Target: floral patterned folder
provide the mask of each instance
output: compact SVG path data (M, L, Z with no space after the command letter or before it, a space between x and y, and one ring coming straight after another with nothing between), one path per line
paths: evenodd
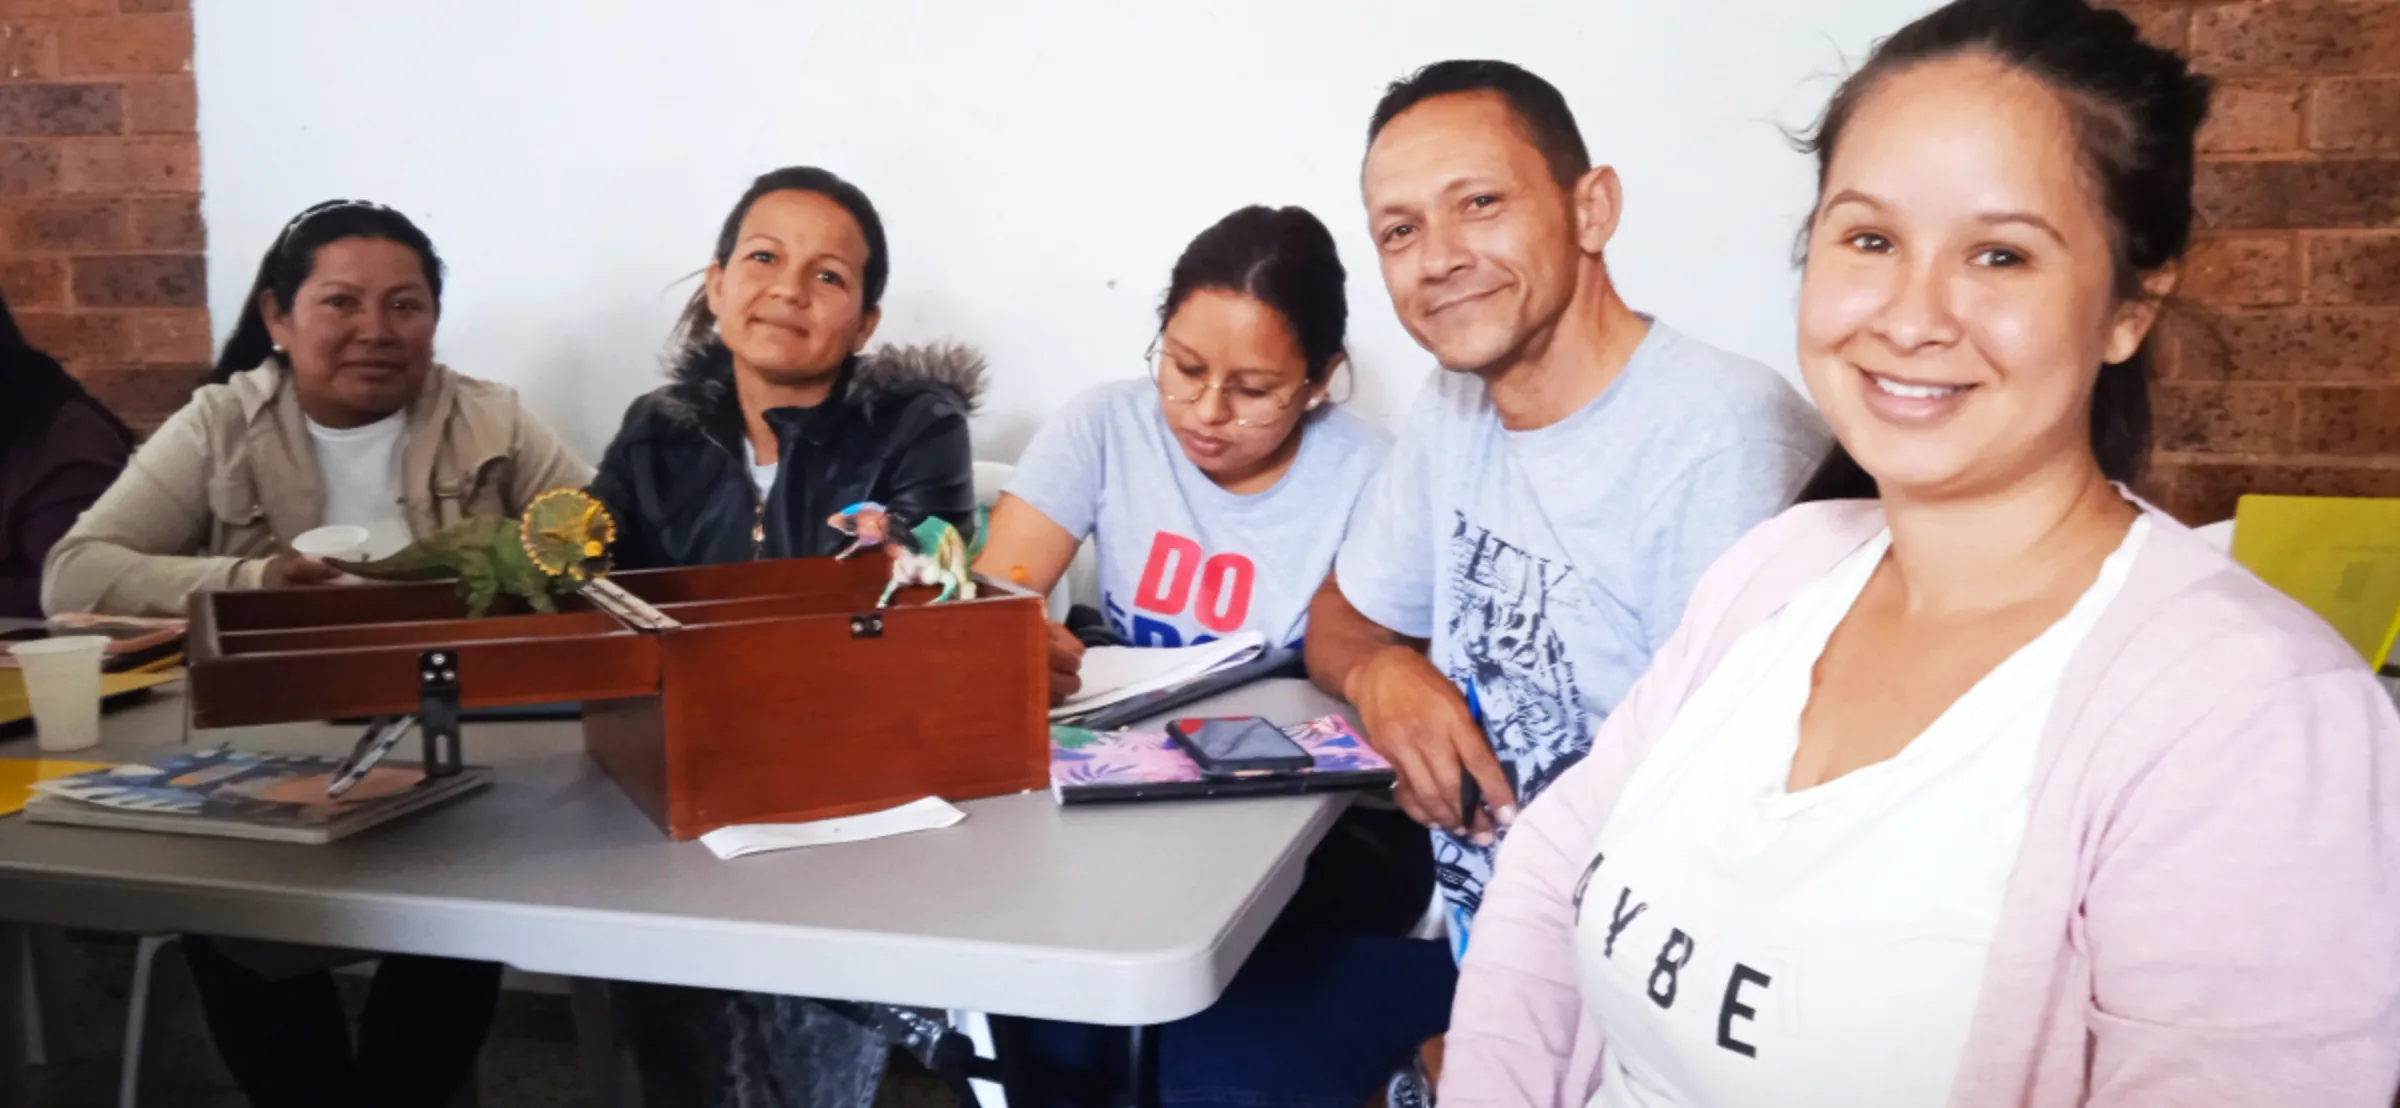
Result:
M1395 776L1388 762L1366 745L1342 716L1329 716L1283 730L1314 758L1314 768L1289 773L1235 778L1210 778L1163 732L1135 731L1099 732L1063 726L1052 727L1051 776L1054 796L1062 804L1151 799L1185 799L1199 797L1277 795L1325 791L1382 789L1391 786Z

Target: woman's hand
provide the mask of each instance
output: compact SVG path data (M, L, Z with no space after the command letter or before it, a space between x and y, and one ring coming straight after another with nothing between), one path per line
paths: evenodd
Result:
M276 588L330 583L340 572L321 561L284 549L267 559L262 580L262 588Z
M1050 702L1054 708L1080 691L1082 684L1080 677L1080 664L1086 648L1064 625L1054 622L1046 624L1049 638Z

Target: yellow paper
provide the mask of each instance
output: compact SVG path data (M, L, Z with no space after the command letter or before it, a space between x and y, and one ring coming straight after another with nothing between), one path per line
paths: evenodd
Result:
M36 782L97 770L109 768L110 763L42 759L0 758L0 817L20 811L33 795L32 785Z
M2400 499L2305 497L2251 495L2241 498L2237 510L2232 550L2238 561L2327 620L2374 668L2383 667L2400 632Z
M180 668L160 671L135 671L101 674L100 694L103 700L134 690L165 684L180 678L183 674ZM31 714L30 703L25 690L22 672L13 668L0 667L0 725L14 723L28 718Z

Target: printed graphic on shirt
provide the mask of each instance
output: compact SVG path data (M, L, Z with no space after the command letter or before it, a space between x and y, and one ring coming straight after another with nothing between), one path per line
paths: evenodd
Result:
M1757 1059L1762 1032L1761 1016L1776 976L1748 962L1772 965L1781 959L1728 957L1716 948L1695 967L1701 939L1652 911L1650 902L1631 883L1602 877L1606 853L1597 851L1576 887L1573 901L1574 925L1584 960L1605 964L1611 972L1635 982L1640 994L1661 1012L1665 1026L1709 1040L1726 1058ZM1600 944L1596 959L1590 946Z
M1195 539L1163 529L1156 532L1130 608L1118 595L1104 591L1104 610L1120 642L1137 647L1176 647L1201 644L1241 629L1250 615L1258 575L1254 562L1245 555L1228 552L1208 554Z
M1572 573L1572 567L1517 546L1455 512L1448 557L1450 609L1442 632L1450 645L1447 676L1463 690L1472 680L1494 749L1503 762L1513 763L1521 807L1580 759L1595 727L1578 692L1576 666L1558 629L1560 620L1580 618L1575 591L1563 587ZM1470 914L1476 910L1491 872L1492 851L1437 832L1435 839L1437 879L1451 901Z

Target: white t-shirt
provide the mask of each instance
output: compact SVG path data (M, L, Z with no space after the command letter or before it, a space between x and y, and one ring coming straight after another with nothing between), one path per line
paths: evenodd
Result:
M759 463L754 443L745 435L743 439L743 446L746 464L759 496L759 502L764 503L769 497L781 462Z
M1580 993L1607 1040L1602 1081L1590 1108L1938 1105L1946 1101L1981 989L1986 957L2025 827L2038 742L2069 659L2123 584L2149 525L2140 517L2071 611L1977 682L1895 757L1798 792L1785 791L1817 658L1890 547L1888 532L1872 540L1734 645L1631 776L1575 891L1575 943Z
M1094 539L1103 611L1120 640L1131 646L1187 646L1241 630L1257 630L1274 646L1297 645L1304 634L1309 604L1333 564L1354 504L1391 446L1388 434L1336 405L1311 415L1290 468L1269 488L1246 496L1225 490L1189 461L1166 422L1156 386L1146 379L1100 385L1077 398L1044 426L1022 453L1006 489L1078 539Z
M306 419L306 427L312 439L325 494L323 525L358 525L369 533L363 556L377 559L395 553L414 538L405 515L403 496L403 457L407 440L405 411L359 427L336 430Z

